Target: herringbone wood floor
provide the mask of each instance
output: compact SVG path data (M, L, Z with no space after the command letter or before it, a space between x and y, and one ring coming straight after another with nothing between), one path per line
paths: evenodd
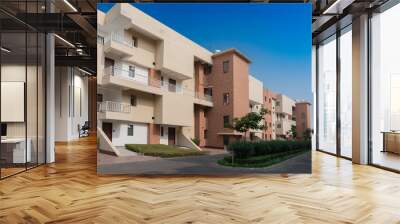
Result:
M65 145L61 144L57 145L57 163L40 167L10 178L0 181L0 223L174 223L322 223L400 223L400 175L381 170L373 167L353 165L348 161L317 152L313 152L313 175L268 175L219 178L201 177L156 177L96 176L96 140L92 138Z

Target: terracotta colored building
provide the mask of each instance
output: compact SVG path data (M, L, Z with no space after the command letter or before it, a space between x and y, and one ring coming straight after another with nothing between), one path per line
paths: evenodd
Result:
M276 100L276 94L270 90L268 89L264 89L263 94L263 98L264 102L263 105L266 110L267 110L267 114L265 116L265 122L264 139L269 140L275 139L276 137L276 132L275 128L276 116L275 112Z
M221 148L225 145L234 140L241 138L243 134L232 130L229 126L231 125L234 118L245 116L250 111L249 106L249 74L248 69L250 60L238 51L234 49L228 49L228 50L214 54L212 57L212 71L207 77L207 84L208 91L211 91L213 96L213 107L208 110L206 115L207 119L207 146Z
M308 102L296 102L295 116L296 118L296 127L297 137L298 139L302 139L304 134L306 130L311 128L310 115L310 108L311 104Z

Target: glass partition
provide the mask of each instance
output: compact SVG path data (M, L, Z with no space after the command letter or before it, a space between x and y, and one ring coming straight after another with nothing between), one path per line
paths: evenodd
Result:
M331 153L336 153L336 74L336 36L334 35L319 45L318 50L318 87L318 132L318 149L324 151Z
M24 23L15 19L11 15L0 12L0 19L9 21L9 23L0 23L0 51L1 55L0 60L0 91L1 95L0 100L0 117L1 133L0 156L0 177L1 179L37 166L41 164L45 163L45 74L45 35ZM5 1L0 3L0 7L5 6L13 6L19 14L25 12L34 13L42 9L40 1L30 2L17 2Z

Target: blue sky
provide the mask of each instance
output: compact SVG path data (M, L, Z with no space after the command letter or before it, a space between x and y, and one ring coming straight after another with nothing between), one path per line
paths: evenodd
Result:
M188 38L211 51L222 50L234 47L246 55L253 62L250 66L250 74L263 81L264 85L271 90L282 93L296 99L305 99L312 103L311 83L311 4L248 4L244 3L232 4L185 4L145 3L143 4L134 4L134 6L165 24ZM114 4L107 3L105 4L98 4L98 8L106 13Z

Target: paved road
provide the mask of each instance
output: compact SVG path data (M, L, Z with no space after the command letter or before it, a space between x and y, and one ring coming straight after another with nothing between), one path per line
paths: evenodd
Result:
M226 153L215 154L200 156L181 157L171 158L160 158L154 159L133 161L115 164L98 164L98 168L97 170L99 174L121 174L144 175L234 175L241 174L264 173L311 173L311 152L306 152L290 159L266 168L244 168L228 167L217 164L217 161L227 155Z

